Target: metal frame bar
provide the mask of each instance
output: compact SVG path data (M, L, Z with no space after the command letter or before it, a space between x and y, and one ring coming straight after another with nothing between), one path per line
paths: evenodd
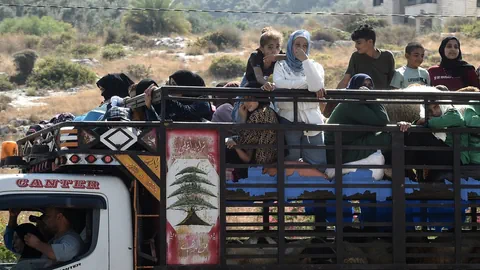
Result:
M233 89L165 86L153 91L153 102L161 104L161 121L147 122L73 122L62 123L19 140L18 144L24 144L50 132L55 132L63 127L74 127L80 132L84 130L92 133L98 139L101 134L94 133L91 127L130 127L155 129L158 143L153 152L127 151L132 156L153 154L161 156L161 179L154 178L160 187L160 215L159 254L159 269L265 269L265 266L227 266L228 259L243 258L272 258L277 260L276 269L291 269L293 265L287 265L286 249L299 245L287 242L291 236L322 237L329 241L319 244L305 244L304 247L326 247L335 249L336 254L301 254L298 258L335 258L336 264L294 265L296 269L480 269L480 264L463 264L462 258L475 255L462 253L462 241L466 236L479 237L475 232L471 233L461 229L465 225L475 226L474 220L468 223L462 221L462 207L472 207L471 217L476 217L476 202L480 196L470 196L468 205L462 201L462 189L476 187L472 185L461 184L462 173L472 170L480 166L462 166L460 159L461 151L468 149L460 145L460 133L480 133L480 128L451 128L447 130L454 135L454 147L405 147L404 136L394 124L381 127L338 125L310 125L298 122L298 102L327 102L413 104L424 104L439 103L470 104L472 100L480 100L480 93L388 91L327 90L329 99L320 101L311 92L279 89L274 92L264 92L257 89L241 88ZM165 142L167 129L214 129L220 132L220 218L221 222L220 243L220 264L216 266L167 266L166 203L166 183L161 180L166 178L166 147ZM225 173L227 168L248 168L254 164L227 164L224 140L232 124L171 122L166 120L166 103L170 100L213 100L224 99L240 101L242 95L255 96L257 100L294 101L294 123L290 125L270 124L237 124L236 129L268 129L277 131L277 149L279 153L276 165L263 167L277 167L277 182L273 184L228 184ZM347 166L342 164L342 150L374 149L391 150L393 178L390 184L344 184L342 174L342 168L386 168L391 166ZM391 243L379 243L377 246L392 247L393 263L388 265L352 265L344 264L346 240L364 237L391 238ZM406 241L408 237L424 237L441 236L454 238L454 264L409 264L406 258L419 257L429 257L433 253L407 254L407 247L442 247L442 243L418 243ZM406 208L438 208L454 208L454 232L408 231L411 226L449 226L453 222L412 222L406 220ZM284 164L284 149L335 149L335 164L298 166ZM337 176L336 182L331 184L287 184L285 173L288 168L334 168ZM259 244L241 247L278 248L275 255L228 255L228 249L239 247L226 241L234 237L247 237L254 234L260 236L279 237L276 245ZM335 144L331 146L289 146L284 144L285 133L292 130L330 131L335 133ZM405 184L405 169L412 168L454 169L453 185L424 183ZM455 161L451 166L405 166L404 159L406 150L423 151L451 151ZM343 133L357 131L388 132L392 133L392 146L346 146L341 143ZM384 208L391 209L392 222L374 222L370 221L346 222L344 208L353 206L378 209ZM287 211L286 207L308 207L335 208L336 222L286 222L285 217L305 216L307 213L294 213ZM286 192L287 188L334 188L336 192L320 193L300 198L314 199L314 203L294 203L287 201ZM383 188L392 190L392 194L384 204L377 204L373 194L342 195L345 188ZM98 143L80 144L78 149L63 150L44 156L46 160L67 154L84 153L112 155L126 152L90 148ZM265 196L233 196L228 188L251 188L269 188L277 190ZM263 216L263 222L226 222L229 216ZM215 96L215 98L180 98L171 95L193 91ZM232 207L263 207L267 212L229 212L227 208ZM144 96L140 95L126 101L127 106L133 108L144 106ZM133 203L135 218L134 230L138 231L137 210L137 184L134 180L134 198ZM305 226L325 228L322 232L287 228ZM418 132L447 131L443 129L435 130L413 127L408 132ZM134 250L136 269L144 268L137 265L138 237L136 233ZM405 194L406 188L420 188L423 190L412 194ZM238 227L260 227L259 232L252 230L238 230ZM269 215L278 215L278 222L268 222ZM361 235L356 231L350 231L351 227L363 228ZM382 227L391 227L390 231L374 231ZM269 207L277 207L277 212L268 212ZM440 188L444 192L436 197L435 192ZM368 243L355 243L355 246L368 246ZM357 203L347 201L356 199L363 200ZM326 228L330 226L335 226L335 232ZM424 200L419 203L411 203L411 200ZM254 148L259 146L239 146L243 148ZM448 199L449 203L435 202Z

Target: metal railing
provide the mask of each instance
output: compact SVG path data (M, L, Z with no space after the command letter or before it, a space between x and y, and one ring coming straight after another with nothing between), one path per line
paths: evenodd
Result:
M236 101L238 96L254 97L257 101L308 102L342 102L365 103L415 104L445 103L450 104L474 104L480 97L477 93L390 91L331 90L327 92L329 99L319 101L308 91L277 90L273 92L263 92L256 89L173 87L168 86L154 91L153 102L161 104L160 122L92 122L64 123L19 140L20 145L60 128L70 126L81 129L104 127L134 127L140 129L154 129L159 143L156 149L131 151L134 155L148 150L150 154L166 157L165 139L168 130L215 130L219 132L220 186L220 264L211 269L229 265L229 269L266 269L252 264L276 264L275 269L292 268L288 264L295 263L295 269L396 269L479 269L480 235L477 231L477 216L475 208L479 207L480 182L467 176L480 169L477 165L462 165L460 161L461 152L474 149L460 145L460 135L466 133L480 133L480 128L454 128L435 130L413 126L408 132L447 132L453 135L453 146L449 148L405 147L404 135L395 124L380 127L349 125L311 125L297 122L292 125L172 122L166 119L166 100ZM275 146L278 158L275 164L230 164L226 162L225 139L232 130L276 130L278 140ZM306 146L291 146L284 143L285 131L304 130L332 132L335 138L334 145L308 146L315 149L326 149L335 151L335 164L308 165L293 165L284 163L284 150ZM390 165L343 165L342 150L380 149L391 151L392 161ZM391 133L392 143L388 146L342 146L342 135L358 131ZM412 151L442 151L453 156L454 163L447 166L429 166L421 164L405 164L405 152ZM422 169L451 170L454 177L440 183L415 182L405 178L405 169ZM376 168L393 170L391 179L375 181L361 174L341 174L344 168L354 168L360 172ZM166 219L162 219L159 234L159 269L176 269L176 266L167 266ZM89 151L108 154L125 153L125 151L90 149L94 146L80 143L77 149L59 150L51 156ZM227 178L227 169L248 169L256 174L239 182L233 182ZM302 170L335 168L335 179L329 179L313 176L302 176ZM160 217L166 217L166 171L162 170L158 184L161 188ZM144 96L128 99L126 106L133 108L144 106ZM245 239L269 237L276 243L247 244ZM174 94L201 93L206 98L181 98ZM262 174L262 169L276 168L274 176ZM259 148L258 145L236 145L240 148ZM168 168L163 158L161 168ZM286 174L293 169L294 174ZM471 213L464 213L469 208Z

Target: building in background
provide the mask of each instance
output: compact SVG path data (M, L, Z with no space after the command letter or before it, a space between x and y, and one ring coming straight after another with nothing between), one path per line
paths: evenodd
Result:
M480 15L480 0L364 0L365 11L369 13L390 14L405 14L405 17L388 17L389 22L396 24L402 24L406 23L414 25L418 31L423 31L424 29L442 27L445 22L445 18L418 18L414 19L407 16L411 15L413 16L422 14L439 15Z

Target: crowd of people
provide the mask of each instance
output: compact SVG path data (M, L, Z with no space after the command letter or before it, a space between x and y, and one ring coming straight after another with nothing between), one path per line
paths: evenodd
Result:
M311 36L307 30L297 30L290 35L284 53L281 48L284 36L271 27L263 28L258 47L249 57L242 82L221 83L216 87L241 87L260 88L265 91L274 91L278 89L307 89L311 92L315 92L320 102L298 102L296 118L293 102L267 101L256 101L254 97L239 97L246 101L227 102L180 99L166 101L166 118L174 121L256 123L290 125L296 120L301 123L321 125L325 123L372 126L386 126L390 121L385 105L379 104L344 103L321 102L325 96L325 73L322 65L310 58ZM425 48L419 42L409 42L405 48L406 65L396 69L392 52L376 48L376 34L373 28L367 25L362 25L350 35L357 51L352 54L344 76L338 84L338 89L388 90L414 87L423 91L479 91L480 83L474 67L463 60L459 40L454 37L446 37L439 46L440 64L426 69L421 67L425 54ZM109 74L97 82L105 101L101 106L82 116L77 117L76 121L89 120L113 121L118 120L159 120L160 104L152 104L152 93L160 84L148 78L136 84L124 74ZM277 135L275 130L242 130L234 133L226 140L227 153L226 158L228 163L271 164L276 162L278 153L273 147L250 149L243 149L236 145L277 145ZM299 161L317 165L333 164L335 160L334 150L316 149L312 146L333 145L335 141L333 132L305 131L286 129L284 142L291 147L285 153L285 161ZM418 120L413 123L402 121L398 123L400 130L406 133L412 124L434 128L457 127L477 127L480 110L475 105L460 109L450 105L431 104L425 109L426 115L419 115ZM386 146L391 144L390 133L358 132L349 132L342 135L342 145L371 146L377 145ZM452 135L443 133L407 133L405 144L411 146L451 146L453 142ZM378 164L368 161L379 151L373 150L343 150L342 161L349 164L363 164L382 165L391 163L391 152L382 150L383 159ZM435 156L421 151L407 151L405 163L423 165L452 165L452 155L439 152ZM166 85L189 86L205 86L205 82L198 74L185 70L180 70L169 76ZM126 98L135 96L145 94L145 107L131 110L123 106ZM463 151L461 160L462 164L480 164L480 157L478 151ZM462 146L480 146L480 140L475 135L462 134ZM237 170L236 179L246 177L246 170ZM193 92L182 97L202 97ZM437 179L432 170L430 181ZM418 177L414 174L409 174L413 179Z
M310 58L311 44L311 34L305 30L297 30L290 35L284 53L281 49L284 37L273 28L263 28L258 47L249 57L242 82L220 83L217 87L242 87L259 88L265 91L274 91L278 89L306 89L317 94L318 102L297 102L297 116L294 116L294 102L283 102L279 99L257 100L252 96L242 97L244 101L221 101L210 102L205 99L187 99L203 97L194 90L187 92L177 99L168 99L165 104L166 120L194 122L222 122L291 125L295 120L301 123L319 125L326 123L371 126L384 126L391 122L384 104L374 104L321 102L325 99L325 73L322 64ZM357 51L352 54L344 75L338 84L338 89L388 90L410 88L413 92L416 88L425 91L479 91L480 83L474 67L463 59L459 40L454 37L446 37L439 46L440 64L426 69L421 67L425 54L425 48L419 42L409 42L405 48L406 65L396 69L392 52L376 48L376 34L373 28L367 25L362 25L350 35ZM149 121L160 120L161 104L152 104L152 93L160 84L148 78L135 83L124 74L108 74L96 82L104 99L103 104L84 115L75 117L75 121L128 121L132 120ZM276 162L278 153L273 147L250 149L242 149L241 145L277 145L277 132L273 130L240 130L231 134L226 142L228 163L271 164ZM285 142L289 147L285 154L285 161L292 162L300 161L319 166L336 163L334 151L315 148L314 146L333 145L335 141L333 132L285 130ZM407 132L412 124L434 128L459 127L479 127L480 107L470 106L461 108L450 105L430 104L414 123L403 121L397 122L401 131ZM345 132L342 137L342 145L369 146L387 146L391 144L391 133L359 132ZM406 135L405 144L411 146L453 146L453 135L443 133L412 133ZM407 151L406 164L431 165L452 165L452 155L441 152L431 155L421 151ZM187 70L180 70L170 75L164 85L205 87L205 82L199 75ZM371 164L368 159L379 151L373 150L343 150L342 162L352 164ZM145 107L130 109L125 107L125 99L145 93ZM480 164L480 156L478 151L463 151L461 159L462 164ZM480 146L480 139L473 134L462 134L462 146ZM371 165L382 165L391 163L391 152L383 150L381 164ZM245 172L240 172L235 178L246 177Z

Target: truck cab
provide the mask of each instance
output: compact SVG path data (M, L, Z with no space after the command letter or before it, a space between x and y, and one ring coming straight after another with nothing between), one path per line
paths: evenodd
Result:
M50 174L22 174L0 175L0 182L2 187L0 191L0 211L8 212L9 209L20 209L26 211L34 211L41 214L47 207L69 208L76 212L76 218L72 225L75 231L82 236L84 243L83 250L70 261L58 263L53 267L47 269L130 269L133 264L133 239L130 198L129 190L122 180L115 176L97 175L48 173ZM15 265L10 263L9 267Z

